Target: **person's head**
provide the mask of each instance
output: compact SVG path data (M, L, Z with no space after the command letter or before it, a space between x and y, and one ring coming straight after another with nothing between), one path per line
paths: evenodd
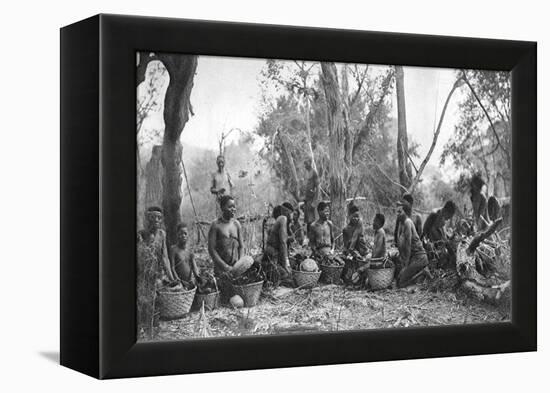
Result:
M224 167L225 163L225 159L223 155L218 155L216 159L216 163L219 170L221 171Z
M404 195L403 193L402 199L408 202L411 206L411 208L414 204L414 200L413 196L409 193L405 193Z
M402 199L397 203L398 207L398 217L403 221L406 217L410 217L412 213L412 206L407 200L403 199Z
M355 205L354 204L348 207L348 215L349 221L351 225L356 225L360 222L361 218L359 208Z
M478 172L477 172L472 175L470 182L471 192L477 193L481 192L482 189L484 184L485 184L483 179L480 173Z
M219 202L222 213L222 217L225 219L230 219L235 217L236 213L236 209L235 202L233 197L229 195L224 195L220 197Z
M287 201L288 202L284 202L281 206L285 209L284 213L287 217L289 220L293 219L295 210L291 203Z
M442 210L443 217L446 219L444 220L448 220L452 218L456 211L456 206L454 202L452 201L447 201L443 207Z
M385 218L384 214L380 213L377 213L374 218L373 221L373 229L376 231L384 226L385 222Z
M322 201L318 203L317 209L318 213L321 220L327 220L330 215L330 205L328 202Z
M304 161L304 165L306 169L306 170L310 170L312 167L312 162L310 158L309 158Z
M272 215L273 218L276 219L282 214L282 208L284 208L280 205L278 205L273 208Z
M176 235L178 244L183 246L186 244L188 237L188 229L186 224L184 223L179 223L177 226Z
M145 217L146 227L149 230L156 230L160 229L162 224L163 218L163 212L161 208L156 206L152 206L147 209L145 213Z

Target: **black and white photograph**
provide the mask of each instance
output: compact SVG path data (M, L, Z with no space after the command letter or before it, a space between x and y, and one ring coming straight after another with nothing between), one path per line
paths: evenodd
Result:
M137 277L136 283L137 341L157 341L328 332L509 322L511 315L511 198L512 168L511 77L510 72L389 65L209 56L141 51L136 53Z

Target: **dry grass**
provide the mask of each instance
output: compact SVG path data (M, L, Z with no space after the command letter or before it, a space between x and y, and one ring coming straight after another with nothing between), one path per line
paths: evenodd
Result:
M352 290L337 285L323 285L308 290L283 288L263 294L260 303L255 307L248 309L235 309L223 307L205 313L193 312L181 319L172 321L162 321L154 338L156 340L176 340L190 338L201 338L206 320L210 337L217 337L298 333L320 331L339 331L386 328L449 325L509 321L509 314L493 307L451 292L431 292L427 286L420 285L403 289L395 289L378 291Z

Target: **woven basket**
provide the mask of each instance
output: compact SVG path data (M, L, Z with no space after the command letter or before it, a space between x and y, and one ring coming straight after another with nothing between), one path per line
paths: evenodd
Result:
M160 318L167 320L181 318L190 311L196 291L196 287L190 290L185 290L176 292L168 291L158 291L158 297L160 313Z
M234 289L236 293L243 299L245 307L252 307L256 305L260 297L260 296L264 281L263 280L258 282L244 285L234 285Z
M376 290L388 288L391 284L394 276L394 272L395 268L391 267L390 268L372 269L367 269L367 275L369 284L372 290Z
M310 288L314 287L317 283L321 275L322 271L314 272L308 272L293 270L293 276L296 286L302 288Z
M208 294L202 294L196 293L195 297L193 302L192 309L198 310L202 307L202 303L204 303L205 310L212 310L219 307L220 297L220 292L216 291Z
M321 278L322 281L329 284L335 283L339 283L341 281L341 277L344 267L345 266L331 266L320 264L320 268L322 273Z

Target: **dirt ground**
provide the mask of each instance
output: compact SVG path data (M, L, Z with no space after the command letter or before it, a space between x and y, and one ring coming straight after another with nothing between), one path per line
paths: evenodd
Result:
M235 309L225 306L204 313L204 318L200 311L191 312L182 319L170 321L161 321L153 340L175 340L204 337L279 334L287 334L320 331L339 331L386 328L468 324L506 321L510 319L508 313L491 306L453 292L431 292L427 286L421 284L409 288L383 290L379 291L353 290L337 285L321 285L311 289L293 289L281 287L274 291L262 294L259 304L251 308Z

